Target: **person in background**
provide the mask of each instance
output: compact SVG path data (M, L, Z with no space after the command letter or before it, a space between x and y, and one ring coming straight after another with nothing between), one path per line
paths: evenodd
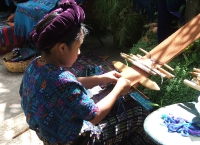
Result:
M37 48L41 51L41 55L35 58L28 67L24 73L20 88L21 104L23 110L30 128L35 131L39 138L46 144L75 144L76 140L81 136L79 134L83 125L84 120L90 122L95 125L99 123L110 111L119 96L127 94L131 87L130 81L121 77L117 71L112 71L98 76L82 77L76 77L68 71L67 72L66 67L71 67L80 53L80 47L84 40L85 35L88 33L83 23L85 17L84 12L80 6L78 6L74 0L62 0L60 6L60 7L46 15L35 27L29 35L31 43L35 44ZM110 93L97 103L95 104L93 100L88 97L86 90L100 84L108 84L110 83L114 84L114 86Z

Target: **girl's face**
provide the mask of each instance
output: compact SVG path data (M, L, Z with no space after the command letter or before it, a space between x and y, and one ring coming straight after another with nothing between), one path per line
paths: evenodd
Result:
M66 67L71 67L77 59L79 54L80 54L80 49L81 45L83 42L83 36L80 36L80 39L74 41L70 48L69 47L65 47L64 50L64 52L62 64L63 65ZM83 35L82 33L81 35Z

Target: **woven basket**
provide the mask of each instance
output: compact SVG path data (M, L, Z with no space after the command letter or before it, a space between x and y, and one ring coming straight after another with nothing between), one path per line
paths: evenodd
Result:
M27 67L30 63L35 57L34 55L32 58L31 58L25 61L14 62L6 61L5 61L6 59L5 58L11 57L13 54L13 52L10 52L6 54L2 57L2 60L8 71L13 72L24 72Z

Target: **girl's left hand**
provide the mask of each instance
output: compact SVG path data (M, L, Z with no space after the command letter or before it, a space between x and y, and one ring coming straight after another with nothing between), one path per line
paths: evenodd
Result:
M102 82L104 85L110 83L116 83L117 81L121 76L121 74L119 72L115 71L111 71L109 72L108 72L104 74L101 75Z

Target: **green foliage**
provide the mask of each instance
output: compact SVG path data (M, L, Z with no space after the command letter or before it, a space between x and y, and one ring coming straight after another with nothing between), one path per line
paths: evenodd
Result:
M132 46L132 44L137 42L139 39L142 33L142 27L138 24L143 24L143 20L142 17L137 17L139 16L129 14L125 18L124 16L123 24L118 26L119 27L115 29L117 30L112 32L114 36L113 36L115 39L115 43L116 41L119 47L120 48L126 47L128 46Z
M197 39L196 41L189 45L183 53L183 55L185 59L185 65L186 67L190 65L191 64L195 63L200 64L200 58L199 60L200 52L200 39Z
M92 21L96 23L91 27L94 27L94 25L99 26L94 29L98 28L101 31L105 32L107 35L107 33L111 33L113 37L115 43L118 48L130 47L132 44L137 42L140 38L142 34L142 28L144 24L145 20L146 19L142 16L138 14L133 13L132 10L132 0L108 0L110 1L104 0L97 0L95 1L94 1L90 11L86 12L86 21L88 15L93 15L93 20L89 21L91 22Z
M150 98L150 100L156 104L159 104L161 107L164 106L176 103L185 102L195 101L199 92L194 89L189 87L183 83L183 80L186 79L191 79L191 77L188 72L193 68L183 68L185 67L181 64L177 64L178 62L178 58L177 60L173 60L177 63L176 64L175 70L173 74L176 76L174 79L164 79L162 84L161 82L161 78L157 77L150 77L150 79L154 80L160 87L160 91L154 91L146 89L141 87L140 89L142 89L145 94Z
M200 57L193 57L193 53L197 53L198 55L196 56L200 56L199 43L199 41L196 41L188 47L185 51L170 62L169 65L174 68L175 68L174 72L171 72L176 77L172 79L168 79L164 78L163 81L160 77L156 76L150 76L149 78L154 81L160 86L160 90L158 91L150 90L142 86L139 86L138 89L142 91L144 94L148 96L153 103L154 106L159 105L160 107L176 103L185 102L195 101L196 100L198 95L198 91L194 89L189 87L183 83L184 79L192 80L192 75L188 73L193 70L194 66L198 68L200 59ZM157 39L156 34L150 33L145 36L146 37L148 37L150 41L146 42L142 40L145 38L140 39L137 44L134 44L130 52L130 53L144 55L143 53L138 50L138 48L142 48L146 50L147 51L149 51L154 48L157 44ZM187 56L187 60L186 62L185 56ZM165 67L164 69L165 69L170 72L171 71L167 70Z
M144 36L141 38L140 39L136 44L133 44L133 46L130 51L130 52L134 54L138 54L138 53L142 55L145 55L140 53L139 48L142 48L146 50L147 51L149 51L154 48L157 44L157 35L153 33L151 32L153 31L147 31L145 35L146 36Z

